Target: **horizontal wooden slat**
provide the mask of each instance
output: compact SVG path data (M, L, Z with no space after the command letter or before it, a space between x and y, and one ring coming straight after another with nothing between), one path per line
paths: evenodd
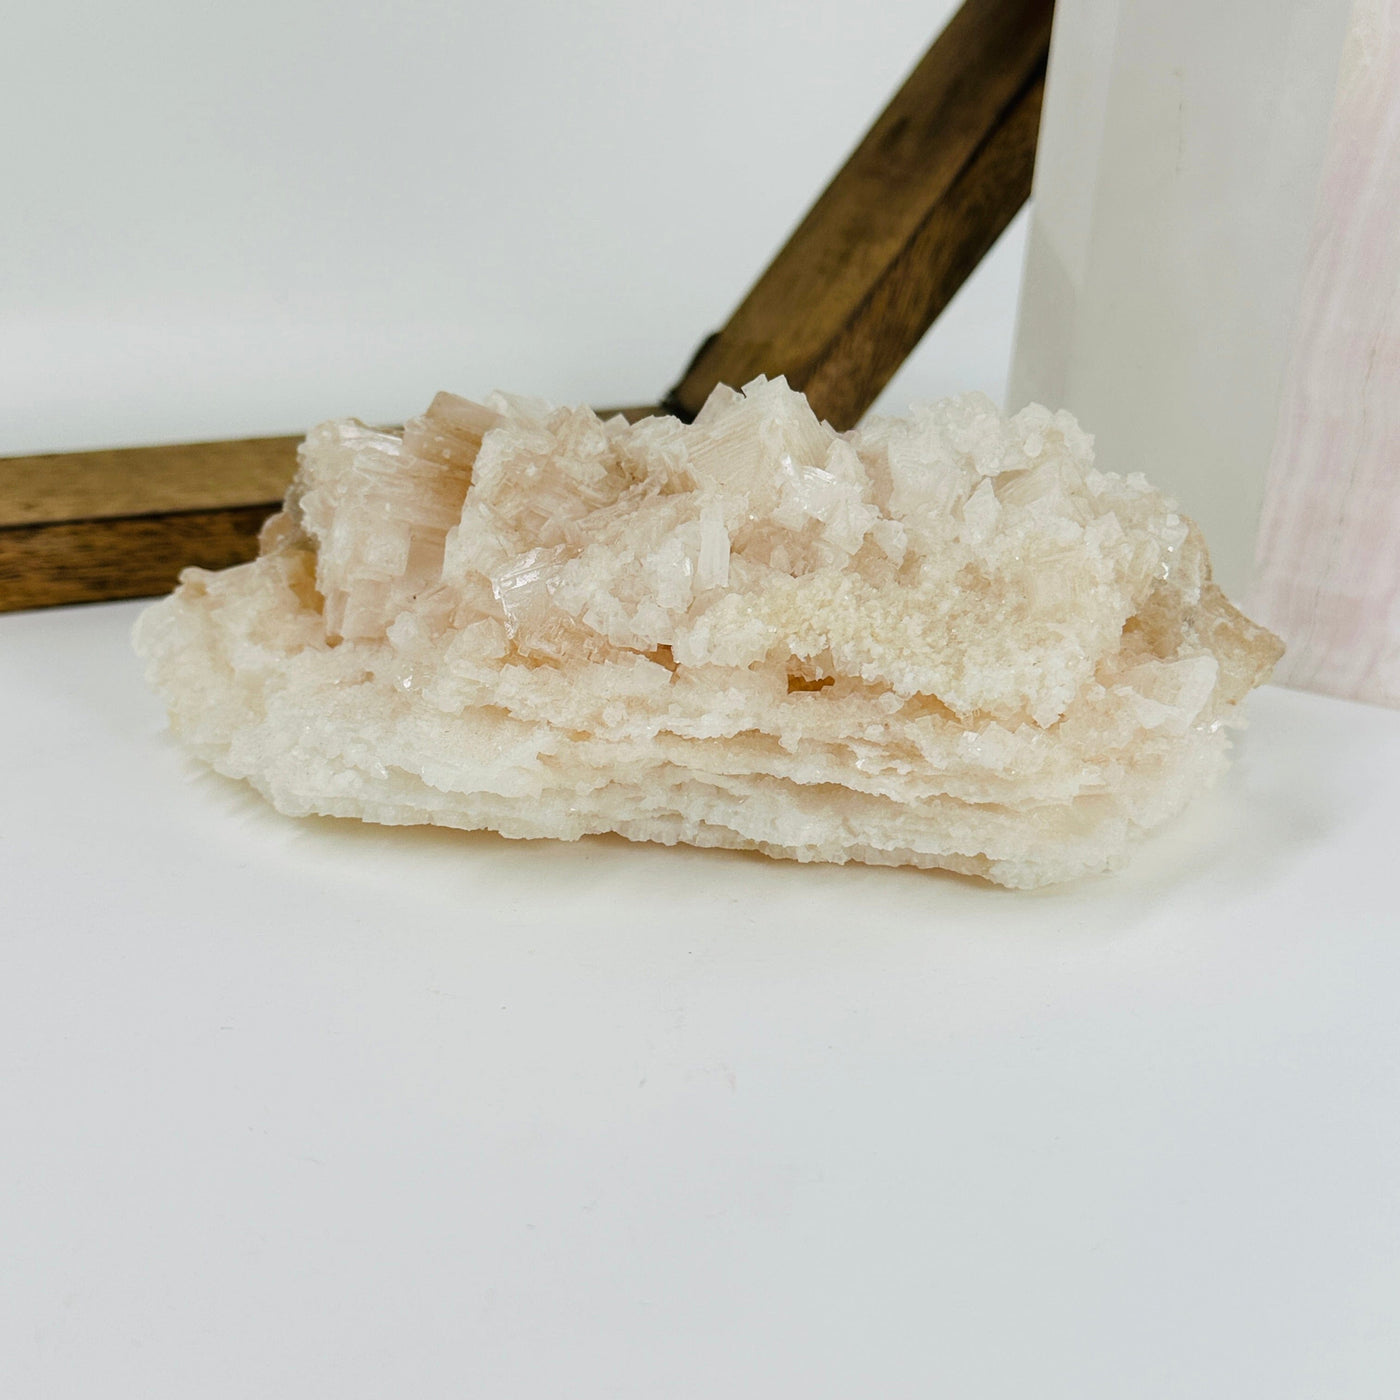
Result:
M255 557L259 528L280 503L272 502L208 512L186 512L21 526L0 530L0 611L154 595L173 589L182 568L193 565L219 570Z
M0 459L0 612L53 605L155 595L172 589L183 566L222 568L255 558L259 526L279 505L295 469L298 437L278 437ZM604 418L620 412L633 422L660 411L649 405L599 410Z
M300 437L287 436L120 448L0 458L0 528L54 522L237 508L282 498L294 472ZM652 405L599 410L603 417L621 413L633 421L660 411Z
M298 437L274 437L0 458L0 527L186 511L206 511L242 507L281 498L295 470Z

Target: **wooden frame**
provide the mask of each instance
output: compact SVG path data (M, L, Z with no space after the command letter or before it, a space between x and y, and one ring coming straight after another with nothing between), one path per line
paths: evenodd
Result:
M708 338L660 408L689 419L718 382L740 385L759 374L785 375L836 428L853 426L1029 196L1054 0L966 0L722 329ZM277 507L294 470L297 438L275 437L0 459L0 611L161 593L170 589L184 566L225 567L254 557L259 524ZM662 410L647 407L622 410L634 418Z

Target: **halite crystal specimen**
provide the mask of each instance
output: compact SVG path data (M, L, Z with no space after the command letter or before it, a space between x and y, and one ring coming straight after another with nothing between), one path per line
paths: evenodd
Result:
M1069 415L1032 406L1009 420L975 394L837 435L780 379L737 391L719 388L692 426L670 418L601 421L590 411L497 395L487 407L444 394L400 436L338 421L311 432L284 510L266 525L259 560L221 573L187 570L177 591L141 617L135 640L180 738L221 773L248 780L282 812L493 829L507 836L566 838L611 831L638 840L750 849L797 859L936 866L1026 888L1117 866L1137 835L1169 818L1222 770L1242 699L1281 654L1278 640L1240 615L1212 583L1200 533L1142 478L1096 471L1090 439Z

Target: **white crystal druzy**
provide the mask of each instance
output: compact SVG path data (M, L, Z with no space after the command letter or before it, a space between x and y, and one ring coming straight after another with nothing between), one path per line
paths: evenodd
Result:
M284 510L265 527L259 560L217 574L195 569L137 624L136 644L181 739L221 773L248 780L280 810L568 839L609 831L637 840L752 849L797 859L936 866L1026 888L1118 865L1134 837L1169 817L1222 770L1241 701L1278 657L1278 641L1239 614L1212 584L1199 532L1141 478L1096 471L1091 440L1068 415L1032 406L1008 421L985 396L969 395L837 435L782 381L757 381L741 393L719 388L692 426L661 416L636 423L499 395L487 407L443 394L399 436L340 421L311 432Z

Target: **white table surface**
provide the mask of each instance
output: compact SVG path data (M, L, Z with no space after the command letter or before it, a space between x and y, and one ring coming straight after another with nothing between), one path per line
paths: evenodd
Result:
M607 1396L1388 1397L1400 1393L1400 923L1394 900L1400 809L1400 714L1270 688L1226 783L1144 848L1128 874L1030 896L915 872L810 867L602 840L569 846L285 818L179 754L127 648L135 604L0 617L0 1123L0 1391L6 1396Z

